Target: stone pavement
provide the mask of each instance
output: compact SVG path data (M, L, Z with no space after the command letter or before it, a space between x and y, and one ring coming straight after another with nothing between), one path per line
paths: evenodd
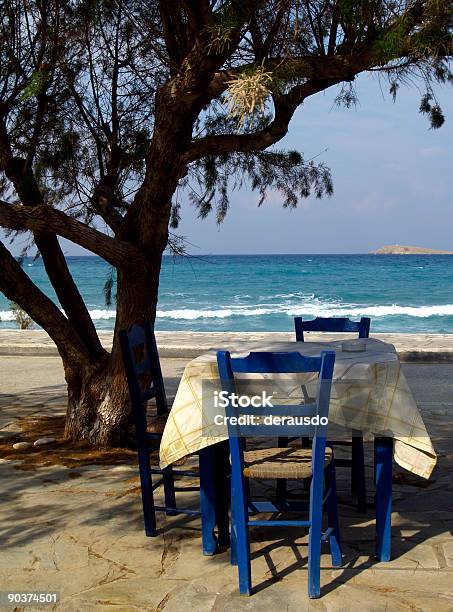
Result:
M451 422L453 414L453 364L407 364L403 367L419 404L440 459L431 481L424 481L395 466L394 503L392 540L393 557L390 563L376 563L373 558L374 526L372 510L365 517L343 503L340 507L345 566L332 571L327 553L322 557L322 598L313 602L307 599L306 537L303 531L256 528L252 530L253 553L252 570L256 591L249 599L237 595L237 570L228 564L228 553L202 557L199 519L161 517L162 536L152 539L144 537L137 471L133 457L122 465L84 465L69 468L59 464L37 468L15 461L0 460L1 497L0 512L0 590L21 590L60 591L61 603L55 608L67 611L104 610L147 610L171 612L256 610L260 612L314 610L356 611L419 610L453 611L453 446ZM0 433L4 440L18 429L17 417L35 414L53 415L64 412L64 382L58 357L12 357L0 358ZM173 392L186 360L162 359L164 375ZM347 470L338 469L341 498L347 500ZM196 493L184 494L184 504L197 505ZM367 454L370 497L372 458L369 448Z

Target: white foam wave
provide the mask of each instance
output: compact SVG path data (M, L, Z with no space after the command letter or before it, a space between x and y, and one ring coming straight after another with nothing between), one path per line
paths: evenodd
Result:
M0 321L12 321L14 320L14 316L12 312L10 311L0 311Z
M114 319L117 313L113 310L101 310L95 309L89 311L90 315L93 320L110 319ZM15 319L14 314L10 311L0 311L0 321L14 321Z
M157 316L163 318L193 320L207 318L225 318L239 316L259 316L277 314L286 314L290 316L298 316L302 315L313 316L368 316L372 317L405 316L424 318L434 316L453 316L453 304L425 306L404 306L396 305L366 306L328 303L324 304L316 301L312 304L302 304L298 306L283 305L264 308L228 308L216 310L206 310L184 309L158 311Z
M271 297L278 298L285 298L283 299L296 298L310 300L316 299L314 294L305 294L298 292L294 293L280 294L276 294Z
M440 305L420 306L383 305L367 306L340 304L332 304L320 305L318 304L311 307L310 305L293 308L289 307L286 310L288 315L296 316L306 314L312 315L333 316L368 316L372 317L399 316L408 316L412 317L425 318L433 316L453 316L453 304Z
M181 319L192 320L202 318L226 318L234 316L257 316L271 314L278 311L268 308L256 308L252 309L242 308L226 308L228 309L212 310L204 310L182 309L165 311L157 310L157 317L164 318Z
M453 304L421 306L386 305L364 306L356 304L331 303L313 300L313 302L303 303L297 306L288 304L274 305L269 304L264 307L236 307L217 309L185 309L157 310L157 318L181 320L212 319L216 318L223 319L231 317L246 317L285 314L289 316L348 316L352 317L367 316L373 317L404 316L420 318L425 318L433 316L453 316ZM105 320L114 319L116 314L114 310L102 309L94 309L89 311L93 320ZM14 321L14 314L10 311L0 311L0 321Z
M92 319L95 320L100 320L113 319L117 316L115 310L108 310L96 309L94 310L90 310L89 313Z

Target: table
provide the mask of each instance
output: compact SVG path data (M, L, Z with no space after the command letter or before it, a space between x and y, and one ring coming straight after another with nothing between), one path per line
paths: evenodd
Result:
M373 436L375 443L376 520L376 555L382 561L390 559L390 533L392 456L400 466L424 478L429 478L437 460L435 452L421 416L403 373L394 346L371 337L365 341L365 352L347 352L342 348L343 341L315 342L293 342L237 343L228 347L233 356L245 356L251 351L297 351L305 355L318 355L323 350L335 350L336 357L331 396L329 420L334 425L362 431L365 436ZM221 508L225 495L216 485L226 480L221 457L214 448L227 439L226 432L206 432L202 395L203 381L209 380L220 387L216 359L217 347L189 362L184 371L163 435L160 448L160 464L164 467L190 454L200 451L201 486L201 503L208 519L203 526L203 546L205 554L210 554L215 545L212 533L214 517L220 517L220 522L224 521L225 510ZM311 380L304 374L299 382L309 385ZM214 475L214 489L208 484ZM210 470L210 477L202 475Z

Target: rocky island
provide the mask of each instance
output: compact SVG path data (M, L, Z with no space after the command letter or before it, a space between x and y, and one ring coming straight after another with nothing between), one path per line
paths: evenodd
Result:
M394 245L386 245L379 249L371 252L372 254L385 255L415 255L419 254L434 255L447 255L453 254L452 251L441 250L437 250L426 248L412 246Z

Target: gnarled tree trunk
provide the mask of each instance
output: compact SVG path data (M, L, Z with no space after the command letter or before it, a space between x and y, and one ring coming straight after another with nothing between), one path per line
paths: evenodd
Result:
M64 363L65 373L68 390L68 401L65 431L65 436L75 440L85 439L96 445L103 446L126 446L129 441L129 434L130 416L128 391L121 364L119 360L111 357L102 362L98 363L86 368L82 368L72 363Z
M75 440L85 439L96 445L103 446L127 446L131 439L130 431L131 417L129 395L118 338L118 330L127 328L134 323L142 323L155 320L158 284L161 260L161 254L156 253L148 257L148 264L141 267L126 267L118 270L117 294L117 317L111 354L86 364L80 364L71 360L63 360L68 390L68 403L65 436Z

